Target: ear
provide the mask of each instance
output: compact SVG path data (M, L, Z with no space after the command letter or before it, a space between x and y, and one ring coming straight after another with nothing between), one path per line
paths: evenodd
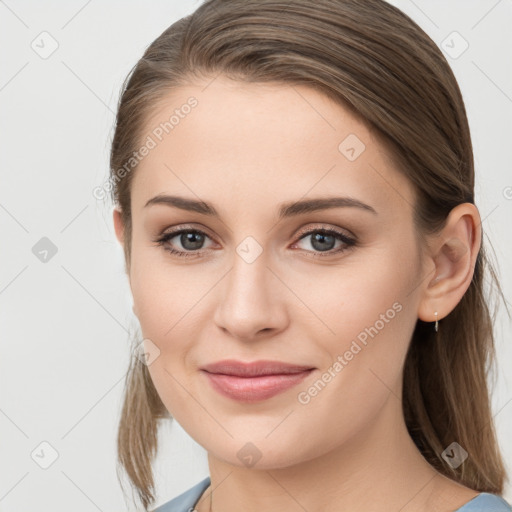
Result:
M124 246L124 226L122 221L121 210L117 205L113 210L113 221L115 232L116 237L120 244Z
M115 232L116 237L120 244L124 247L124 225L122 219L121 209L117 205L113 210L113 221ZM137 312L134 303L132 306L133 313L137 316ZM125 261L125 271L129 277L129 271Z
M113 210L113 221L115 233L116 237L122 248L125 256L125 262L124 267L127 274L129 277L129 273L128 262L126 261L125 234L125 228L122 216L122 211L119 206L115 206Z
M436 320L435 312L438 311L437 319L440 320L448 315L458 304L469 287L473 276L476 260L481 244L481 220L478 210L473 203L462 203L452 209L442 230L439 234L434 235L429 244L429 254L426 260L426 264L431 273L434 267L434 275L425 287L419 305L418 316L422 321L431 322Z

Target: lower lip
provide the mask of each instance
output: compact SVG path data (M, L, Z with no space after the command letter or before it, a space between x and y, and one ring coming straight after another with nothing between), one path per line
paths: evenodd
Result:
M296 385L306 378L313 370L311 369L299 373L287 374L279 374L254 377L240 377L229 375L209 373L203 370L209 381L214 389L221 394L229 398L244 402L252 402L266 400Z

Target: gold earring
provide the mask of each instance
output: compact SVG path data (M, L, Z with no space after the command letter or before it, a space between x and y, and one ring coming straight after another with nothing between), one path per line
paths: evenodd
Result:
M434 329L435 327L435 332L438 332L438 319L437 317L438 313L436 310L435 314L436 320L435 319L435 324Z

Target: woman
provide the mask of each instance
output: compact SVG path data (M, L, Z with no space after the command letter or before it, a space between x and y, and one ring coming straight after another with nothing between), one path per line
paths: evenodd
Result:
M495 436L486 377L494 353L492 323L483 289L484 272L491 271L483 248L481 219L474 203L474 167L470 134L462 96L451 69L433 41L405 14L382 0L260 1L208 0L191 15L176 22L151 44L126 81L119 105L111 155L115 232L124 250L134 306L144 339L140 356L138 339L127 380L118 440L119 458L147 511L155 500L151 462L157 450L158 424L164 418L174 418L207 451L210 476L157 511L331 511L511 511L500 496L506 476Z

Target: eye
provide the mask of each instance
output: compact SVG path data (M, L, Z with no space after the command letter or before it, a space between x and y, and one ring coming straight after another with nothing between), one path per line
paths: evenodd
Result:
M341 253L356 245L356 240L341 232L332 228L321 227L300 232L300 239L291 246L294 248L302 241L310 238L308 245L313 249L303 248L306 252L311 252L313 257L326 257ZM203 231L198 229L184 228L178 228L166 233L165 233L153 241L157 246L161 246L168 252L178 257L188 258L199 257L203 251L205 252L203 247L206 239L212 239ZM180 244L182 249L175 249L176 242ZM205 250L210 253L210 248Z
M300 233L300 239L292 247L297 246L299 242L309 239L308 244L312 249L312 251L306 247L306 252L313 252L312 257L323 257L335 255L345 251L352 247L356 244L356 240L341 232L332 228L321 228L310 229ZM335 250L336 242L340 242L339 243Z
M159 246L163 246L165 250L179 257L195 257L199 255L206 238L211 238L204 232L197 229L189 229L181 228L165 233L165 234L153 241ZM171 243L171 242L175 237L184 250L176 249L172 246L177 242Z

